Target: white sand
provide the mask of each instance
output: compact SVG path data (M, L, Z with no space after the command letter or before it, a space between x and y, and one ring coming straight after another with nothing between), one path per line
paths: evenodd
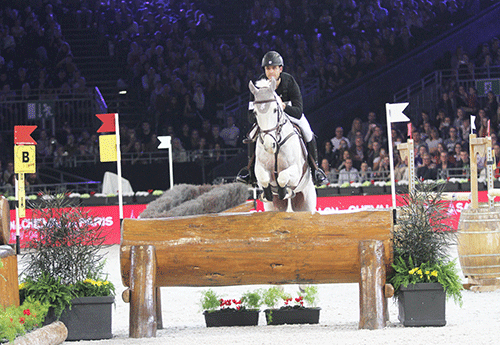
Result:
M389 302L390 322L386 328L379 330L358 330L359 314L359 303L358 284L330 284L318 285L319 295L318 306L322 308L319 325L300 325L266 326L263 311L259 317L259 325L255 327L240 327L206 328L199 302L203 288L175 287L161 289L162 301L163 329L157 331L157 338L132 339L128 337L129 305L122 301L121 294L124 288L121 282L119 259L119 244L106 248L107 254L106 268L117 289L116 303L113 309L113 339L98 341L81 341L77 344L196 344L200 345L247 344L362 344L466 344L500 344L500 291L477 293L464 290L463 297L464 302L462 309L450 300L446 306L446 315L447 325L443 327L407 328L400 325L397 316L397 306L391 298ZM264 286L235 286L212 288L218 293L228 298L238 298L242 293ZM296 292L297 286L292 285L284 287L288 292ZM456 257L456 247L451 250Z

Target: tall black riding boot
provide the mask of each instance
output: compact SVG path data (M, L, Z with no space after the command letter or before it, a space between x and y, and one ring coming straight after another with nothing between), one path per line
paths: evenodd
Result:
M318 153L316 140L314 137L311 141L307 143L307 148L309 156L309 163L311 170L314 182L316 186L320 186L326 184L329 182L327 177L323 170L319 167L318 162Z
M255 165L255 149L256 145L254 141L250 141L248 144L248 165L240 170L236 178L237 181L240 182L252 185L256 185L256 179L254 171Z

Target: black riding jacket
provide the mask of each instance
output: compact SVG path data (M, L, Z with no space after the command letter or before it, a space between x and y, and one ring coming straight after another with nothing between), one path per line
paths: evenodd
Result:
M287 105L284 110L288 115L293 117L297 119L300 119L303 113L303 102L301 93L300 88L293 76L286 72L282 72L280 76L281 80L280 84L276 90L277 95L281 96L281 100ZM255 116L252 109L249 113L249 122L254 124L255 120ZM250 93L250 102L253 102L254 98L254 94ZM261 74L257 80L261 79L266 78L265 74Z

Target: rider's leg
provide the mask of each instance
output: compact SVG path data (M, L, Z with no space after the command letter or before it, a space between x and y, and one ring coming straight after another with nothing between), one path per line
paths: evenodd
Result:
M305 140L307 147L309 157L308 158L308 162L310 166L314 182L318 186L329 183L326 175L323 170L319 167L318 160L318 155L317 144L312 130L308 121L303 114L300 119L289 117L291 121L299 126L301 130Z
M255 149L256 145L255 141L251 141L247 144L248 146L248 165L240 170L236 178L237 181L253 185L257 182L254 171L255 169Z

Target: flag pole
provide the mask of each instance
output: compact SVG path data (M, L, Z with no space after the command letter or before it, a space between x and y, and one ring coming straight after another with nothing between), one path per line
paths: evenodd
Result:
M391 117L391 108L389 103L386 103L386 117L387 123L388 141L388 145L390 165L391 190L392 202L392 208L394 209L396 206L395 180L394 171L393 145L392 140Z
M123 207L122 176L121 163L120 136L119 117L119 113L114 113L115 127L116 140L117 164L118 186L118 196L119 208L120 230L124 218L123 213Z

